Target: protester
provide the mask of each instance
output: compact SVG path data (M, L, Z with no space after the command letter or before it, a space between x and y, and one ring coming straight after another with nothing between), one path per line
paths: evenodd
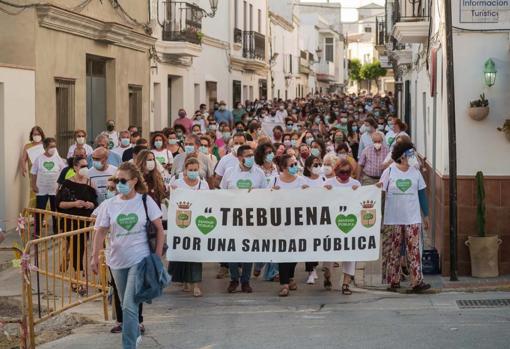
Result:
M31 168L33 163L38 156L42 155L44 151L43 144L43 140L45 139L45 135L42 129L38 126L34 126L30 131L29 136L29 143L25 144L22 151L20 159L20 171L23 177L30 173Z
M106 126L106 130L102 134L106 136L108 138L107 147L110 150L118 146L119 144L119 135L117 131L115 129L115 121L111 120L108 120Z
M153 153L157 160L164 168L168 173L170 173L172 166L174 158L172 152L168 148L168 141L166 137L163 133L157 132L152 136L151 141L151 148Z
M176 131L170 129L164 134L167 138L168 144L167 149L172 153L172 157L174 158L178 155L184 152L184 150L182 146L179 142L179 140Z
M204 135L200 137L200 145L199 150L202 154L207 155L210 161L213 168L215 168L218 162L218 158L213 154L213 148L212 146L213 142L209 136L205 135Z
M237 150L242 146L246 144L246 136L241 133L234 135L231 152L221 158L218 163L215 169L216 180L218 184L221 182L221 178L223 177L225 172L228 168L237 166L239 157L237 155Z
M110 151L111 147L110 149L109 143L112 139L109 139L107 135L103 134L101 134L95 138L95 148L103 148L107 150L108 150L107 155L107 163L113 166L117 167L122 163L122 159L117 153ZM92 155L93 154L89 155L87 159L89 164L89 167L92 167Z
M124 130L119 132L120 139L119 142L119 146L113 148L111 151L117 154L122 158L124 153L126 150L131 148L132 147L130 134L128 130Z
M148 149L148 142L147 140L143 138L139 138L133 146L125 150L122 156L122 162L127 162L132 160L134 156L134 151L137 146L144 147L142 148Z
M74 167L73 163L75 157L82 157L87 158L87 156L85 148L81 147L76 147L73 152L72 156L67 159L67 166L61 171L57 181L58 184L61 185L63 184L65 180L69 179L75 175Z
M155 202L160 209L164 201L168 196L168 193L165 187L165 183L160 171L159 172L156 165L157 159L153 151L145 150L141 150L136 156L134 163L140 171L142 173L144 181L147 187L147 193Z
M193 135L187 135L184 141L184 146L185 152L180 154L176 157L175 157L171 172L172 176L179 176L184 170L184 166L187 156L192 156L197 158L200 163L200 168L199 170L201 179L204 179L209 182L213 177L213 172L214 170L211 161L208 156L199 152L200 142L199 136Z
M79 130L74 131L74 135L75 143L70 146L67 154L67 158L72 158L75 151L75 149L84 149L87 157L91 154L93 150L91 146L86 143L86 140L87 134L85 130L77 129Z
M193 125L193 121L187 117L187 114L185 110L181 108L178 112L178 117L174 122L174 127L177 131L178 126L182 129L183 133L183 134L187 134L191 132L191 129Z
M379 132L374 132L371 134L372 138L372 144L367 146L363 151L359 159L359 166L357 172L357 177L363 185L370 185L379 182L382 173L384 168L383 163L389 151L384 141L384 135Z
M360 158L362 153L365 148L372 144L373 144L372 137L372 133L376 132L377 126L377 122L371 117L364 120L364 123L360 130L361 135L359 144L358 153L358 158Z
M232 112L227 109L225 101L220 101L218 111L217 109L214 113L214 117L217 123L222 124L220 123L224 122L230 127L232 127L234 123L234 118Z
M118 168L108 163L108 156L110 152L109 150L103 147L98 147L92 154L92 167L88 171L88 177L96 191L97 197L97 201L100 205L106 199L107 187L107 182L108 178L114 175Z

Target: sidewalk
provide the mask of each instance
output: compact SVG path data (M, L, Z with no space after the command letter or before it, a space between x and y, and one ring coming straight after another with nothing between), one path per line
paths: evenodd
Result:
M4 231L5 236L5 240L0 244L0 247L4 248L8 248L13 247L15 243L21 247L22 245L21 240L18 233L14 229L9 231ZM14 251L0 251L0 272L12 267L12 261L14 258Z

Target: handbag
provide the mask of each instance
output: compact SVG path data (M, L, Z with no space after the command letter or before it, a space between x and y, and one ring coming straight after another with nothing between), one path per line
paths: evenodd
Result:
M150 251L151 253L155 253L156 249L157 241L157 230L153 223L150 219L148 215L147 200L147 194L143 194L142 199L145 211L146 217L146 223L145 225L147 237L148 242ZM163 248L163 255L165 255L167 251L168 247L167 243L165 242L164 241Z

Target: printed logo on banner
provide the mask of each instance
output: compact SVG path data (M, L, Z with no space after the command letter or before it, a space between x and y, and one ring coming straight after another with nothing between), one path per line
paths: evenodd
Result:
M203 235L207 235L208 234L213 230L214 230L217 224L217 219L213 216L207 216L201 215L196 218L195 222L197 227ZM210 208L206 208L204 213L212 213L212 209Z
M192 204L188 202L183 201L181 202L177 202L178 209L176 211L176 224L178 227L183 229L189 227L190 223L191 225L192 212L190 208Z
M374 201L369 200L361 202L362 209L360 213L361 217L361 224L366 228L370 228L374 226L376 222L376 210L374 207L376 202Z

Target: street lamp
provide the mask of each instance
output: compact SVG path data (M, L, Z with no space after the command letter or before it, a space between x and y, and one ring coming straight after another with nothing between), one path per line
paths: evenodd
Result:
M493 86L495 83L496 77L496 73L497 73L494 61L490 58L484 63L484 72L485 84L489 87Z

